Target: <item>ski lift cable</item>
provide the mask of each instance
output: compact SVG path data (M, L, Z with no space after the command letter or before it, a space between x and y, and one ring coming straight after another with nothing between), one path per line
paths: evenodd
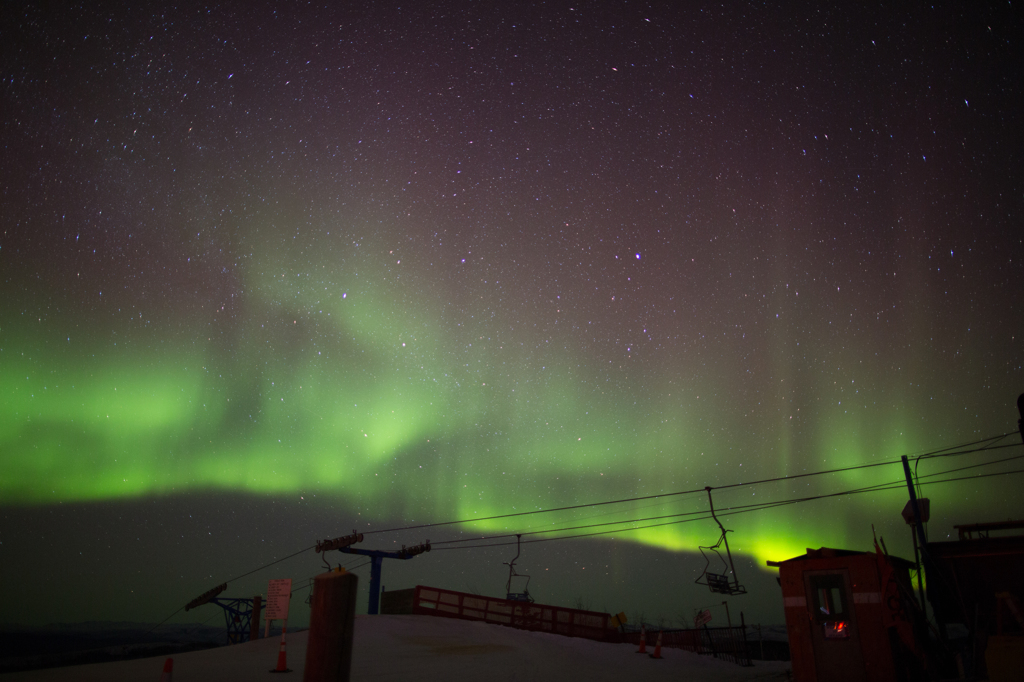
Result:
M699 489L695 488L689 491L646 496L579 505L573 505L549 509L542 509L470 519L466 519L436 523L428 523L411 526L364 531L370 534L377 532L391 532L420 528L513 517L550 512L563 511L631 502L637 502L700 493ZM914 459L919 462L924 459L931 459L939 457L950 457L1013 447L1022 443L1012 443L996 446L997 441L1020 432L1012 431L1007 433L949 446L920 455ZM749 486L765 483L856 470L901 463L900 459L884 462L880 462L805 473L746 482L721 485L716 489ZM596 532L574 536L565 536L524 541L528 543L541 542L549 542L553 540L567 540L639 530L646 528L685 522L698 519L683 519L633 528L621 528ZM314 549L315 545L310 546L281 558L269 562L233 577L224 582L229 583L240 580L260 571ZM926 481L925 484L951 482L973 478L985 478L991 476L1024 473L1024 470L1014 470L992 474L982 474L975 476L966 476L942 480ZM845 493L823 495L796 501L785 501L775 504L765 505L764 509L789 504L845 495L853 495L858 492ZM486 545L473 545L458 547L437 547L438 551L506 546L512 543L491 543ZM154 632L169 621L185 607L180 606L149 631ZM859 492L882 491L892 487L871 487ZM991 445L969 450L962 450L972 445L976 445L982 443L992 443ZM745 510L730 511L724 516L747 511L756 511L762 507ZM496 536L495 540L509 536ZM928 474L928 476L941 475L941 472L937 474Z
M649 509L659 508L681 501L679 500L659 500L635 505L622 509L615 509L594 514L590 514L572 517L572 522L580 522L612 516L639 512ZM540 521L536 524L521 527L523 531L539 531L544 530L545 526L551 527L555 522L550 521Z
M446 521L383 529L361 531L365 534L388 533L478 522L602 506L680 496L704 492L704 488L694 489L581 504L480 517ZM753 481L715 486L717 490L758 485L766 483L797 480L803 478L897 464L902 464L901 458L878 462L757 480ZM1013 433L1008 433L962 445L945 448L920 455L917 459L923 459L961 455L1019 445L1019 443L962 450L957 449L966 446L997 441Z
M723 508L719 513L722 517L734 514L821 499L877 491L899 489L905 485L905 481L897 480L839 492L778 501L771 501ZM654 524L634 529L619 529L626 531L692 521L706 520L712 517L702 510L630 519L617 521L524 532L519 535L540 535L613 525L617 525L688 516L694 516L698 518L675 521L666 524ZM510 538L516 534L500 534L494 535L435 542L434 545L455 544ZM437 550L469 548L467 547L444 547L436 546ZM476 546L504 546L512 543L493 543L489 545L473 545ZM927 476L934 476L961 470L957 469L946 472L938 472ZM1009 458L995 463L1019 458Z
M578 509L679 496L701 492L701 488L690 490L560 507L471 519L466 519L378 530L363 531L368 534L391 532L467 523ZM1021 444L993 445L999 441L1019 432L1015 431L991 437L927 452L917 456L916 460L962 455L1015 446ZM724 489L757 485L765 483L790 480L901 463L901 459L886 461L772 478L720 486L715 489ZM314 549L315 544L294 553L232 577L225 582L230 583L253 574ZM644 528L683 522L690 520L686 519L632 529L621 529L596 533L530 540L525 542L535 542L640 530ZM181 611L185 607L180 607L153 627L150 633L162 626ZM487 544L458 547L437 547L441 550L507 545L512 543ZM941 481L930 481L926 483L938 483L1003 474L990 474L973 477L966 477ZM990 446L968 449L963 448L984 443L994 443ZM848 492L808 498L815 499L853 493ZM1020 473L1020 471L1011 471L1004 474ZM741 513L746 510L728 513Z
M700 517L692 520L705 520L711 518L705 510L697 510L660 515L557 528L552 528L529 531L525 530L519 533L508 533L434 542L435 549L456 549L452 547L442 547L439 545L450 545L496 539L512 538L518 535L538 535L607 526L692 516ZM739 510L755 510L759 508L768 508L779 505L821 499L827 497L857 494L874 490L888 490L890 486L900 487L906 484L902 479L839 492L778 501L770 501L745 505L726 507L718 511L722 515L728 515ZM927 474L923 478L934 477L978 467L992 465L1024 458L1024 454L1013 457Z
M526 543L542 542L627 532L710 519L710 515L700 517L670 521L629 528L624 528L567 536L562 535L522 541ZM848 495L855 491L845 491L827 496L820 496L803 500L789 500L751 505L747 509L735 508L731 511L720 515L725 516L768 509L826 497ZM507 546L513 544L512 542L505 542L453 547L437 547L436 550L455 550ZM906 485L904 481L888 483L886 488L873 488L862 492L870 492L876 490L897 490ZM498 539L512 536L504 535L484 539ZM610 524L594 524L594 526L602 526Z
M750 505L745 508L734 507L719 512L720 517L766 510L771 508L836 497L851 496L857 494L872 492L881 492L904 489L907 483L903 480L869 486L864 488L802 498ZM524 540L523 544L561 540L565 540L611 534L622 533L701 520L705 520L711 516L700 518L691 518L664 522L631 528L624 528L572 535L564 535ZM930 481L925 481L923 485L946 483L1024 473L1024 469L1013 470ZM467 545L448 547L436 547L434 551L457 550L510 546L512 542L501 542L475 545ZM493 536L497 539L510 536Z
M313 549L315 549L316 545L312 545L280 559L268 563L242 574L233 577L223 582L230 583L253 574L269 567L300 555Z
M905 481L894 481L841 492L728 508L720 510L719 514L723 516L766 510L776 507L835 497L847 496L868 492L880 492L899 489L905 486ZM709 518L705 516L701 518L688 518L629 528L623 528L572 535L538 538L522 542L530 543L556 541L630 532L669 525L674 525ZM1007 471L956 477L948 479L926 481L921 485L928 485L1024 473L1024 468ZM232 578L227 583L242 578L315 548L315 545ZM510 545L510 542L446 547L436 547L434 551L476 549L483 549ZM1019 456L927 475L922 478L927 478L981 466L1019 459ZM166 623L185 608L181 606L149 630L150 634ZM592 525L594 527L627 522L610 522ZM498 539L510 536L491 536Z

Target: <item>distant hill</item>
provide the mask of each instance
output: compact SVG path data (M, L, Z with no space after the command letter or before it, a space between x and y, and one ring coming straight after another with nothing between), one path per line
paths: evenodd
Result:
M59 623L33 627L16 624L0 624L0 673L90 663L105 662L207 649L225 644L225 628L196 623L155 625L145 623L91 621L80 623Z

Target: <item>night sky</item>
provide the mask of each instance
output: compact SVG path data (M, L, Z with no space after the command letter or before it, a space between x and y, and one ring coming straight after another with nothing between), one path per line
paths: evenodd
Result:
M838 10L812 3L784 10L747 3L278 3L151 5L7 3L0 12L0 560L7 589L0 621L159 620L218 583L330 537L347 533L683 491L896 459L1017 431L1016 396L1024 390L1022 23L1015 3L897 3ZM682 620L723 598L691 583L705 566L696 548L719 539L714 521L701 519L596 537L524 545L518 565L538 601ZM821 546L872 550L872 523L895 554L912 557L902 489L823 500L726 517L739 576L751 592L730 602L752 622L782 622L781 595L766 564ZM701 494L366 537L369 549L707 510ZM384 584L393 590L421 583L499 596L515 547L438 551L385 567ZM945 537L958 524L1022 516L1019 474L923 487L932 502L931 538ZM716 508L828 493L902 479L902 467L890 466L718 491ZM311 552L231 584L228 595L251 596L280 576L304 585L324 564ZM992 453L920 461L920 476L1023 454L1016 433ZM962 476L1020 469L1021 460L970 469ZM174 620L221 618L208 606Z

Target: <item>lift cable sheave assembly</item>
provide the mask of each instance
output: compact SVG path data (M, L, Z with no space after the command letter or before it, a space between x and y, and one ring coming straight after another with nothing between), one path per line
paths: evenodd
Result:
M509 577L506 586L507 601L521 601L533 603L535 599L529 594L528 585L531 577L518 574L515 570L515 562L519 558L521 551L520 542L521 534L517 534L517 555L509 562L504 562L505 565L509 566ZM513 578L525 578L526 582L523 586L522 592L512 592L512 584Z
M338 537L333 539L327 539L316 542L315 549L316 553L325 555L327 551L336 550L341 550L353 544L363 541L363 534L353 530L352 535ZM327 569L331 570L330 564L327 562L326 557L322 557Z
M711 515L721 530L721 535L717 543L711 546L699 546L702 555L706 561L706 565L702 574L696 579L694 583L707 585L712 592L730 595L747 594L745 587L739 583L727 538L727 533L733 531L725 529L715 514L711 486L705 488L708 494ZM725 567L726 572L722 574L713 573L709 571L711 560L705 550L713 552ZM724 544L727 560L721 556L719 549Z

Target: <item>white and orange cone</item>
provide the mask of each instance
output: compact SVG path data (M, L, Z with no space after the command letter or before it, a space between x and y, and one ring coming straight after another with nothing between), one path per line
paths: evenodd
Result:
M162 673L160 677L160 682L172 682L173 670L173 658L167 658L164 664Z
M646 652L646 632L645 627L643 624L641 628L640 638L640 642L639 647L636 653L642 654Z
M286 654L285 631L282 630L278 659L276 668L269 671L273 673L282 673L293 672L287 668L286 659Z
M661 654L662 642L662 633L660 630L657 638L654 652L650 656L651 658L658 659L662 658Z

